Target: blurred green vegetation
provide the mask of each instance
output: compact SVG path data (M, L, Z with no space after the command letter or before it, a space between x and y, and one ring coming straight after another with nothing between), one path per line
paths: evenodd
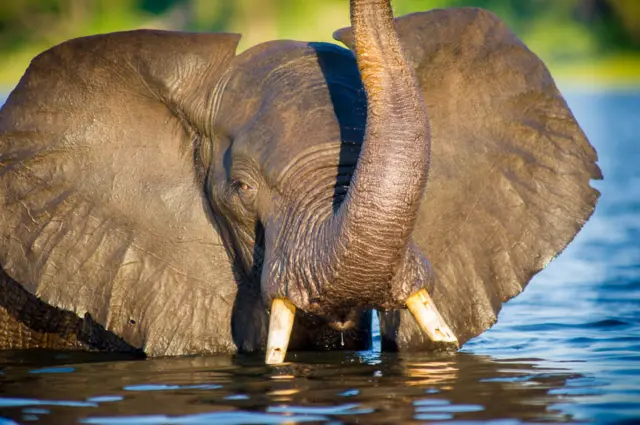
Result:
M243 33L241 50L267 40L281 38L332 42L331 35L335 29L348 25L348 0L1 0L0 5L0 86L9 88L15 84L34 55L69 38L98 33L139 28L179 29L195 31L222 31ZM556 76L576 82L624 84L640 82L640 0L393 0L396 15L450 6L477 6L493 10L549 65Z

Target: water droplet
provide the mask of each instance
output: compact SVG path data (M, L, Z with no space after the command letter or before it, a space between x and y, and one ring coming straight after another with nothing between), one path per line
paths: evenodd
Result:
M343 348L345 344L344 343L344 332L341 331L341 345Z

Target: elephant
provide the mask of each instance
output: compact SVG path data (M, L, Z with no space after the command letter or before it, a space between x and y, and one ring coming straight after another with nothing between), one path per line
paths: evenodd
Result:
M267 363L281 363L287 350L367 349L370 345L372 312L378 311L383 351L454 350L493 325L504 302L521 293L531 278L564 249L593 213L599 194L589 182L602 178L595 153L543 63L495 14L475 7L434 10L394 18L389 0L350 0L351 26L333 33L342 44L276 40L236 53L240 35L137 30L76 38L37 55L0 112L0 283L0 347L7 349L41 348L126 351L152 356L267 351Z

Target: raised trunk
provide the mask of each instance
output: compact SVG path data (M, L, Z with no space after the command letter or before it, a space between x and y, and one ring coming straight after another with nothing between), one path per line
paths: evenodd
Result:
M335 245L332 250L338 269L336 282L328 291L335 292L346 303L352 302L348 294L367 299L370 293L372 298L387 289L405 254L427 181L430 142L426 110L419 85L412 69L405 59L395 28L389 0L351 0L351 15L357 61L367 96L368 112L365 139L347 197L329 227L329 235Z

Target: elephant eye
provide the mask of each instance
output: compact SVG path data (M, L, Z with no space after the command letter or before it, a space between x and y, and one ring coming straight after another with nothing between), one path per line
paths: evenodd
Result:
M240 191L248 191L252 189L253 188L246 183L242 181L237 180L232 182L232 187L237 190Z
M257 192L253 186L243 181L239 180L234 180L231 185L233 192L238 198L245 207L250 209L253 207L256 195L256 191Z

